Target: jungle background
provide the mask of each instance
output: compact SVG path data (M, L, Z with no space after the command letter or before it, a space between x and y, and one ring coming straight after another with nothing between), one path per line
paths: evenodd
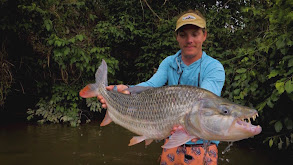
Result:
M254 107L258 110L259 116L254 123L261 125L263 129L262 133L250 141L272 148L286 150L292 149L293 143L292 122L293 78L293 10L293 0L226 0L222 1L208 0L185 1L177 0L127 0L121 1L109 0L0 0L0 114L1 123L19 120L27 120L31 122L68 124L74 126L90 122L102 116L100 105L96 99L83 99L77 94L85 85L94 81L94 75L103 58L108 64L108 78L109 84L135 84L149 79L155 72L159 64L164 58L177 52L179 48L174 36L176 17L180 13L189 9L195 9L201 11L207 20L208 37L203 49L211 56L219 60L224 66L226 73L226 80L222 94L222 97L243 105Z

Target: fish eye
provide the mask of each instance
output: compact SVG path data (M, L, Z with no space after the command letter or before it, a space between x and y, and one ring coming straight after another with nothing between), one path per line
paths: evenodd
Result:
M230 111L229 110L227 107L222 107L222 113L227 114L229 114Z

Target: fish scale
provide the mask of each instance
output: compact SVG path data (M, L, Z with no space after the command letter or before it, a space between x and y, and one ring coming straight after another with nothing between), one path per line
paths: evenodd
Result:
M124 127L125 127L131 131L141 135L144 134L146 137L155 139L167 137L170 132L174 124L179 124L181 119L188 109L186 107L191 107L192 103L184 100L187 98L193 97L194 98L196 97L195 92L189 92L189 97L181 97L181 93L185 91L184 88L186 88L186 90L190 90L188 86L177 86L168 91L167 97L162 97L163 92L167 87L162 87L155 90L151 89L142 93L133 96L129 95L122 94L118 92L112 91L107 91L103 96L107 101L108 108L109 114L112 120L116 123ZM154 130L161 135L154 137L153 131L148 130ZM166 132L166 134L162 135L161 132ZM173 106L170 106L172 102ZM151 132L149 134L145 132Z

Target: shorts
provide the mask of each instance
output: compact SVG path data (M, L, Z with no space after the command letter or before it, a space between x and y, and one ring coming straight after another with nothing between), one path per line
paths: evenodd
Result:
M162 152L160 165L203 165L204 163L204 159L205 151L202 144L196 144L194 145L183 145L175 148L167 149L163 149L163 152ZM218 153L217 145L215 144L210 144L207 148L207 152L205 157L206 163L204 164L211 165L217 165Z

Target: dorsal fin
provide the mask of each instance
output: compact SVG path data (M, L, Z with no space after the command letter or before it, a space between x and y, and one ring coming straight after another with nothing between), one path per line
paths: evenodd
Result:
M138 86L133 86L135 87L131 87L125 90L129 91L132 95L138 94L149 89L152 89L154 87L150 87Z

